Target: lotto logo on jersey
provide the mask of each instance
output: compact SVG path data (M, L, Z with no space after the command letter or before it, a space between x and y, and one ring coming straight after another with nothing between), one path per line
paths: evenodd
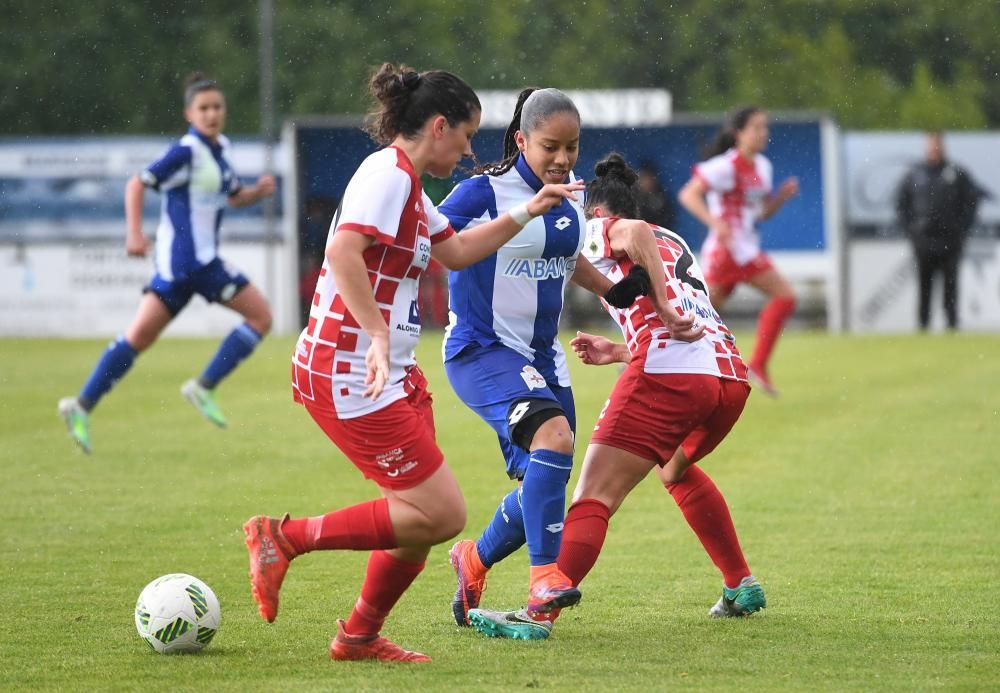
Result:
M576 260L563 257L557 257L548 259L540 258L536 259L518 258L512 259L504 269L504 276L515 278L522 278L539 281L548 279L561 278L575 271Z
M563 216L558 219L554 224L555 228L561 231L564 230L572 224L572 222L569 217Z

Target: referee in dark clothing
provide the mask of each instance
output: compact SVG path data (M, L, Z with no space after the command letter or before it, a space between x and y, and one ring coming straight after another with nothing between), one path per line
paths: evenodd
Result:
M978 204L983 193L966 171L945 158L941 132L932 132L927 135L926 160L913 166L903 180L898 190L896 204L899 223L912 242L917 263L919 283L919 300L918 317L920 329L925 331L929 325L932 282L935 275L942 274L944 279L944 306L949 330L958 328L958 280L959 266L964 243L974 221Z

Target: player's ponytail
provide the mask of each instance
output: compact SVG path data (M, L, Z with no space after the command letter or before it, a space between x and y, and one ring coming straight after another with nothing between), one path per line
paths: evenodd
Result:
M579 123L580 118L578 110L572 100L562 92L553 88L527 88L520 92L512 119L505 132L503 143L503 153L500 161L478 167L475 172L496 176L501 175L513 167L520 155L515 138L516 132L521 131L526 137L553 114L567 112L572 113Z
M402 64L398 66L385 62L381 67L374 71L369 81L369 92L377 104L366 119L365 130L379 144L388 145L398 136L413 138L422 129L428 118L437 115L443 115L453 127L472 118L473 113L481 110L479 99L471 88L461 78L447 71L437 70L418 72Z
M709 159L730 149L736 145L736 133L744 129L754 114L761 112L760 108L754 105L747 105L737 108L729 117L725 127L720 130L712 141L703 151L703 159Z
M534 87L530 87L521 91L517 100L513 116L504 134L502 156L499 161L477 167L474 172L495 176L501 175L511 169L520 155L515 139L516 132L521 129L521 117L524 104L530 95L538 89Z
M639 213L635 187L638 177L635 171L629 167L622 155L613 151L595 165L595 178L588 183L586 193L587 206L586 210L589 218L594 207L601 206L605 208L609 215L627 218L637 218Z
M184 103L185 107L190 106L197 94L206 91L215 91L222 92L221 88L216 81L211 79L201 72L197 71L188 75L184 82Z

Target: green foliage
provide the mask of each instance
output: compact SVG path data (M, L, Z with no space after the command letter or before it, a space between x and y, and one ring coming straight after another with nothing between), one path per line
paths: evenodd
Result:
M223 432L201 419L176 390L215 350L217 341L166 339L150 350L93 414L94 454L85 458L68 439L55 410L56 398L78 388L103 347L101 340L0 340L0 488L4 490L3 575L4 610L0 625L0 690L514 690L528 688L563 690L985 690L995 688L998 618L993 599L1000 564L995 537L1000 521L998 341L996 336L936 335L890 338L845 338L790 332L781 341L773 370L784 396L776 402L755 394L729 439L702 464L727 498L751 566L766 588L769 606L762 614L742 621L712 622L705 614L720 592L720 576L656 479L641 482L613 519L602 557L584 584L582 605L564 612L550 640L539 643L493 641L452 624L449 606L454 584L445 546L434 549L423 573L393 612L383 631L402 645L429 653L435 662L415 667L332 663L325 646L356 600L367 556L362 552L317 552L294 561L282 591L281 612L273 626L260 621L249 593L241 524L253 513L313 515L377 496L290 396L288 367L293 340L270 338L219 390L231 427ZM440 365L440 334L427 333L417 353L434 393L438 440L466 495L469 520L464 536L475 536L509 488L493 432L454 398ZM132 611L140 589L159 574L191 572L211 586L222 604L221 626L210 647L198 656L168 657L153 654L134 631ZM580 434L577 464L617 370L571 363ZM493 570L484 604L514 608L526 597L527 560L523 550Z
M405 61L421 69L440 67L458 72L477 88L519 88L532 84L570 88L665 87L673 92L678 111L724 111L741 101L753 101L773 110L828 110L845 126L865 128L979 128L1000 126L1000 96L995 28L1000 22L1000 7L992 0L901 2L894 0L777 0L763 4L732 0L562 0L477 3L454 0L401 0L397 2L282 0L274 3L276 110L281 117L322 113L363 113L367 108L365 81L372 67L385 60ZM159 2L153 0L31 3L20 0L0 0L5 26L0 51L0 134L24 134L176 132L180 127L180 82L188 71L202 68L224 84L230 106L229 131L239 133L259 130L258 3L232 0Z

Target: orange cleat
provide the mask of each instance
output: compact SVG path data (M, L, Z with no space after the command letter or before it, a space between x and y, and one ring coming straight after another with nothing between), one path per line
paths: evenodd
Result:
M280 530L281 524L288 515L280 519L263 516L254 516L243 525L245 541L249 554L249 563L252 595L258 605L258 610L262 618L271 624L277 616L280 588L289 566L290 561L295 555L294 550Z
M556 567L554 563L548 566L532 567L532 579L527 606L527 612L537 614L546 614L554 610L576 605L580 601L582 594L572 583L569 578Z
M478 607L483 593L486 588L486 575L487 569L483 565L478 555L475 542L471 540L461 540L453 545L449 553L450 562L456 572L457 580L457 588L452 603L453 616L458 626L469 626L468 611Z
M329 646L330 655L333 660L344 661L374 660L388 662L400 662L419 663L432 661L430 657L418 652L405 650L387 639L378 635L371 635L357 636L346 633L344 620L338 619L338 631L336 636Z

